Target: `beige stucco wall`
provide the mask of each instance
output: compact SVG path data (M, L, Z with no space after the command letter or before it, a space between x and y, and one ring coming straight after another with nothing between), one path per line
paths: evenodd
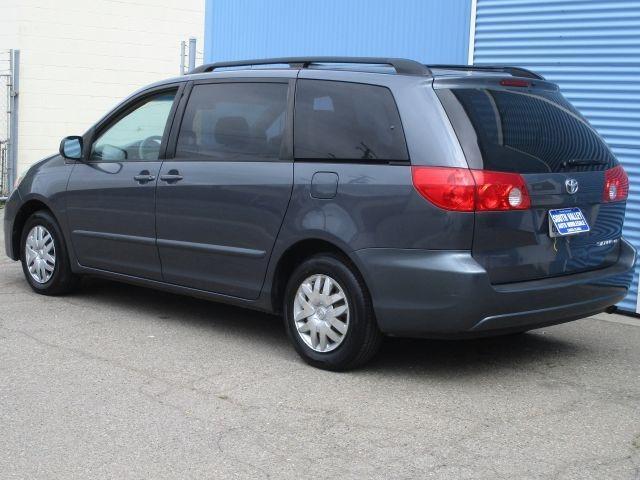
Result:
M121 99L138 88L154 81L179 74L180 54L180 42L193 36L198 39L198 51L202 52L204 28L204 0L19 0L5 0L0 17L0 49L19 48L21 53L18 153L18 173L22 172L30 165L41 158L56 151L60 140L63 136L82 133Z

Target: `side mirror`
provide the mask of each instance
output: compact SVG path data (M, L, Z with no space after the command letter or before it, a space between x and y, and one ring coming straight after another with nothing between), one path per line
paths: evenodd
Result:
M82 160L83 141L81 136L69 136L64 138L63 138L60 144L59 152L64 158L72 160Z

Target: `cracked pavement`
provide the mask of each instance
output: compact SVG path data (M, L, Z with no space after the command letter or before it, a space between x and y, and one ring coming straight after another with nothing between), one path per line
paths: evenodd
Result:
M584 479L640 479L640 320L607 314L514 337L459 342L389 339L374 362L358 371L341 374L319 371L303 363L289 346L280 319L256 312L90 278L75 295L53 298L33 294L22 277L21 267L4 256L0 259L0 473L6 479L142 478L149 479L303 478Z

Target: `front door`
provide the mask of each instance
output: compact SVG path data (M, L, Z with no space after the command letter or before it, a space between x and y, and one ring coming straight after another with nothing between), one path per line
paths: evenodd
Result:
M85 160L76 164L71 174L67 191L67 210L73 246L79 262L83 266L150 279L161 280L160 262L155 241L155 190L161 164L160 154L163 148L177 90L177 86L172 88L139 97L116 111L111 119L98 126Z
M164 280L174 284L253 300L259 295L271 251L283 220L291 193L293 177L290 118L288 113L289 84L286 80L268 81L196 83L190 94L179 131L174 159L165 159L160 172L157 191L157 236Z

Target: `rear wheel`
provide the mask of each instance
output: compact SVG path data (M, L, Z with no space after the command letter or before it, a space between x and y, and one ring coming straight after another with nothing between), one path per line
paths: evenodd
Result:
M35 292L46 295L57 295L69 292L77 285L78 277L71 271L68 253L61 231L52 215L46 211L38 211L30 216L23 227L20 256L24 274L28 283Z
M380 346L382 335L377 326L368 292L358 272L347 262L337 256L329 254L322 254L313 257L302 263L293 273L288 283L285 295L284 316L288 334L296 350L305 361L314 366L330 370L347 370L363 364L372 358Z

